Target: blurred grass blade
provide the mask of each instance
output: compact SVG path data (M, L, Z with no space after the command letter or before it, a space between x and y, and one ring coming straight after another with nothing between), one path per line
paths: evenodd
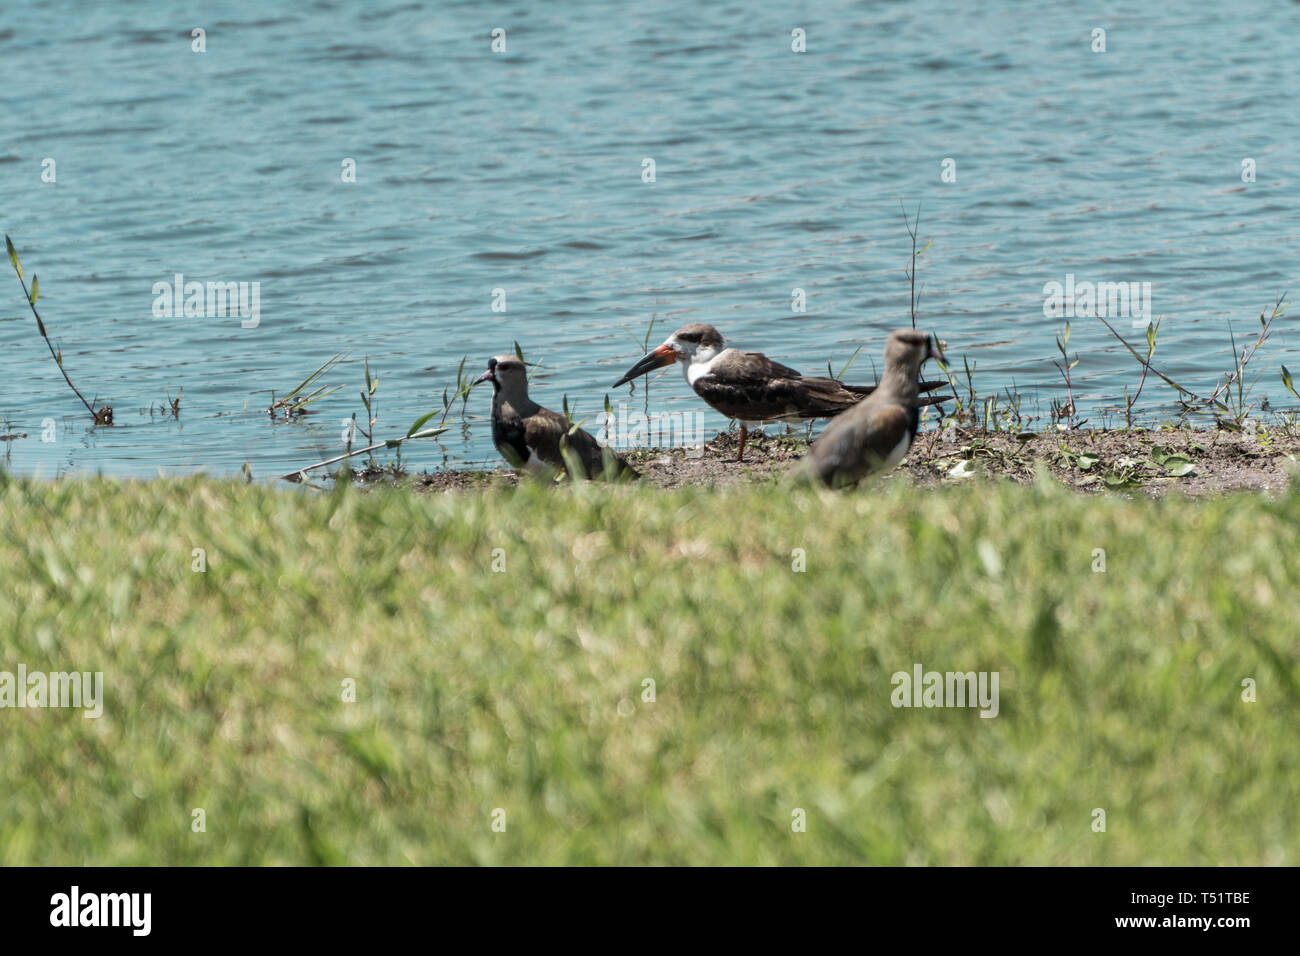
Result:
M852 365L862 350L862 345L859 345L848 362L843 368L837 376L835 376L836 380L843 380L844 376Z

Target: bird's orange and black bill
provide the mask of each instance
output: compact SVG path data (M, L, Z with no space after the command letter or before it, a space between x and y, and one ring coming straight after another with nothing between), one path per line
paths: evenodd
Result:
M673 349L667 345L662 345L646 355L630 368L612 387L618 387L657 368L669 365L676 361L676 355Z

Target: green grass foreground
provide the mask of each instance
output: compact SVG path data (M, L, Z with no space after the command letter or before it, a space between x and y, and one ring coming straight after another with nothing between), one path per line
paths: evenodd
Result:
M79 710L0 709L0 864L588 863L897 864L1300 864L1300 586L1300 495L1156 501L1080 496L1045 482L1028 488L985 482L927 491L902 483L841 495L768 484L674 491L598 486L426 496L391 490L326 495L208 480L38 482L0 477L0 669L104 671L104 716L88 720ZM919 664L933 671L999 671L1000 715L987 720L968 709L894 709L890 676ZM1243 678L1257 682L1257 702L1242 702ZM1093 832L1094 807L1106 810L1106 833ZM792 832L795 809L806 811L806 832ZM206 832L192 831L195 808L205 811ZM806 572L793 571L794 549L805 550ZM356 702L344 702L344 680L356 680ZM492 830L495 809L505 810L505 833ZM493 572L495 548L504 549L505 572ZM191 570L201 547L208 570Z

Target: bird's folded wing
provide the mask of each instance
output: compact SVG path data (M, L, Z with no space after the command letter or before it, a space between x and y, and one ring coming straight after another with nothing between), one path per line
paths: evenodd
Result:
M924 395L917 398L916 403L919 406L927 406L940 404L953 399L954 395L945 394L943 395Z
M560 440L571 427L564 416L545 408L539 408L536 412L524 419L525 437L528 447L546 464L558 466L563 464L560 448Z
M831 417L852 406L858 398L835 379L802 376L797 370L773 361L760 353L748 352L729 352L712 363L708 375L695 379L694 390L707 402L726 416L750 421L779 419L795 414L805 417Z
M784 413L784 403L771 391L770 382L752 378L740 379L710 375L697 379L693 384L694 391L712 407L725 416L749 421L766 419Z
M905 439L913 428L913 414L901 405L889 404L878 406L863 406L853 412L850 417L843 417L832 423L822 437L830 439L823 458L844 466L861 462L873 465L885 460Z
M733 350L714 361L711 367L713 372L722 375L736 372L742 368L749 374L768 379L777 378L801 378L801 373L794 369L772 360L762 353L752 352L738 352Z
M780 379L773 383L773 392L807 417L832 417L853 407L862 399L861 395L847 388L835 378L804 376L796 379Z
M564 416L548 409L543 408L526 420L526 436L529 446L535 449L544 462L556 466L566 466L561 450L561 438L565 441L568 449L577 455L585 470L588 478L599 477L604 471L605 463L604 459L605 451L591 434L581 428L574 428ZM608 452L613 456L619 471L631 471L630 467L612 449Z
M939 380L937 381L923 381L919 382L917 388L918 392L923 393L935 390L949 384L947 381ZM843 386L848 390L864 396L869 395L875 391L878 386L874 384L865 386L849 385Z

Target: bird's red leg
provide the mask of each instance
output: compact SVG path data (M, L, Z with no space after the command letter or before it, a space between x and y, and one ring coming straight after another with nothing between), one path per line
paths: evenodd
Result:
M747 434L747 426L742 421L740 428L739 449L737 462L743 462L743 455Z

